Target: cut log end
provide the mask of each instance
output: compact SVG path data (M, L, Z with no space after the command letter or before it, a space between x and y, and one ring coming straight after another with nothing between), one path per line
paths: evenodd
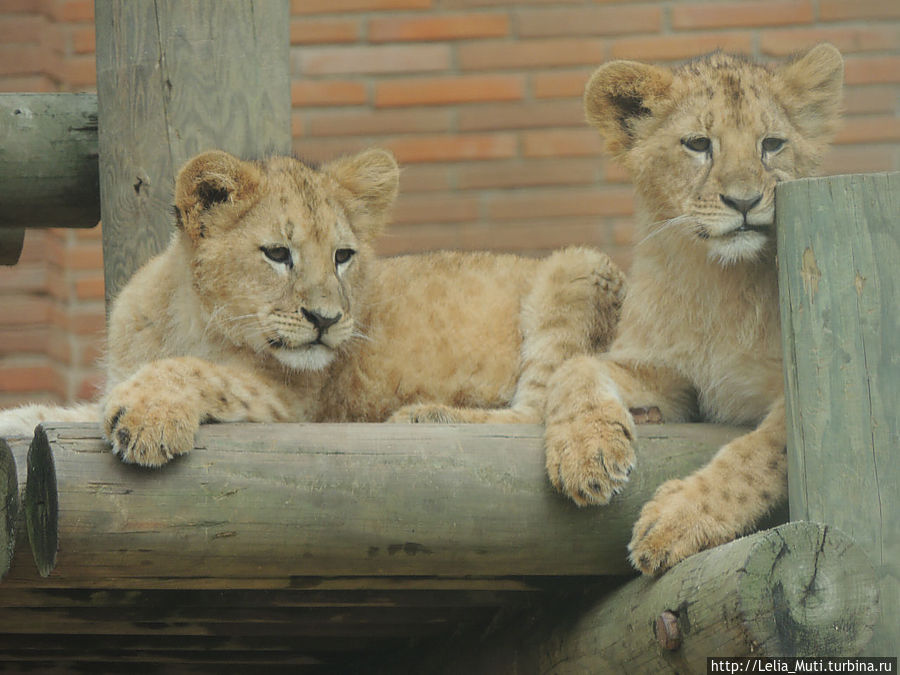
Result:
M27 475L24 502L26 526L33 555L40 575L44 577L48 576L55 567L58 547L58 502L56 472L52 453L47 435L43 427L39 425L35 431L35 435L27 454Z

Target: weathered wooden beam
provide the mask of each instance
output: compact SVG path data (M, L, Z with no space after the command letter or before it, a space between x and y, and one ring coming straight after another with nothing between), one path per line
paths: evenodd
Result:
M555 614L541 618L525 632L519 627L488 639L447 642L427 653L417 650L382 672L426 672L431 674L558 675L573 673L707 673L708 656L844 656L857 654L871 636L878 612L874 570L863 552L849 537L827 526L798 521L758 533L690 557L656 580L645 577L633 580L580 611L577 603L555 608Z
M641 427L637 468L626 491L604 508L580 509L553 491L545 474L541 426L493 425L282 424L278 425L226 424L202 426L192 452L157 471L123 464L111 454L93 425L46 425L58 486L58 561L48 581L65 587L160 588L196 584L204 588L235 586L236 580L279 580L289 587L291 578L313 575L420 575L463 576L632 574L625 555L631 527L643 504L663 480L688 473L706 462L719 446L741 433L742 429L707 425L665 425ZM5 585L36 584L35 567L19 546ZM26 441L9 441L22 471Z
M18 480L15 459L8 445L4 440L0 438L0 580L4 577L8 571L14 554L19 513L19 503Z
M900 173L812 178L778 185L777 206L780 287L785 356L790 502L791 518L828 522L851 535L875 564L885 614L867 652L873 656L896 655L900 608L900 421L897 409L900 393L900 275L896 269L900 254Z
M0 265L15 265L18 261L24 244L25 230L20 228L0 228Z
M289 0L198 0L190 3L173 0L95 0L97 79L100 126L99 145L106 293L107 301L114 297L136 269L168 243L173 223L171 207L175 174L185 160L201 151L217 147L247 158L270 153L289 154L291 149L289 53Z
M53 93L49 94L0 94L0 205L0 228L49 227L94 227L100 219L98 150L97 96L92 94Z

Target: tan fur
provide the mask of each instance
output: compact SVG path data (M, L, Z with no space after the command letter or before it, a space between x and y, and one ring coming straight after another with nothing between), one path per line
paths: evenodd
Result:
M628 408L657 407L666 421L703 420L759 426L721 449L710 463L689 477L664 484L640 514L629 548L632 564L647 574L659 573L699 550L723 543L748 530L786 494L785 428L773 217L776 182L812 174L837 123L843 69L840 54L831 45L821 45L781 67L769 67L717 52L674 70L621 60L599 67L587 86L584 100L588 120L601 132L608 150L629 168L636 186L641 219L630 281L617 336L607 355L576 357L557 371L550 382L547 413L547 468L553 484L579 504L603 504L624 486L634 462L634 427Z
M566 248L541 261L508 255L445 252L378 260L371 247L396 196L399 169L389 153L373 150L314 169L289 157L249 163L222 152L205 153L188 162L177 177L175 198L179 228L166 251L139 270L114 303L109 325L107 387L102 406L103 431L124 460L154 467L189 449L201 421L382 421L403 406L396 419L405 421L456 415L541 422L547 377L568 357L608 346L624 293L622 275L604 254L585 248ZM59 418L59 409L42 411L43 418ZM89 407L87 419L99 419L98 409Z

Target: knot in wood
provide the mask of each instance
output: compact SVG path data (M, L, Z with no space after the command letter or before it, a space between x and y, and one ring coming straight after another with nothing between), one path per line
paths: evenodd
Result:
M675 651L681 646L682 638L680 630L677 621L677 615L671 611L667 610L660 614L656 621L656 634L658 642L663 649L669 651Z

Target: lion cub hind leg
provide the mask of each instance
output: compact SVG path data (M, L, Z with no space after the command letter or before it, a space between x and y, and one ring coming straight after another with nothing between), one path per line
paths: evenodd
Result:
M192 357L178 357L151 362L109 392L103 405L103 429L114 451L123 461L150 467L162 466L177 455L189 452L193 447L195 433L203 421L249 421L260 422L283 421L289 418L287 409L270 385L256 375Z
M515 393L508 408L494 409L465 408L439 404L415 404L402 407L389 418L390 422L434 423L543 423L548 379L565 361L573 356L606 349L612 341L625 295L625 276L606 254L596 250L582 247L570 247L555 252L540 263L532 286L522 301L520 320L522 339L520 372Z

